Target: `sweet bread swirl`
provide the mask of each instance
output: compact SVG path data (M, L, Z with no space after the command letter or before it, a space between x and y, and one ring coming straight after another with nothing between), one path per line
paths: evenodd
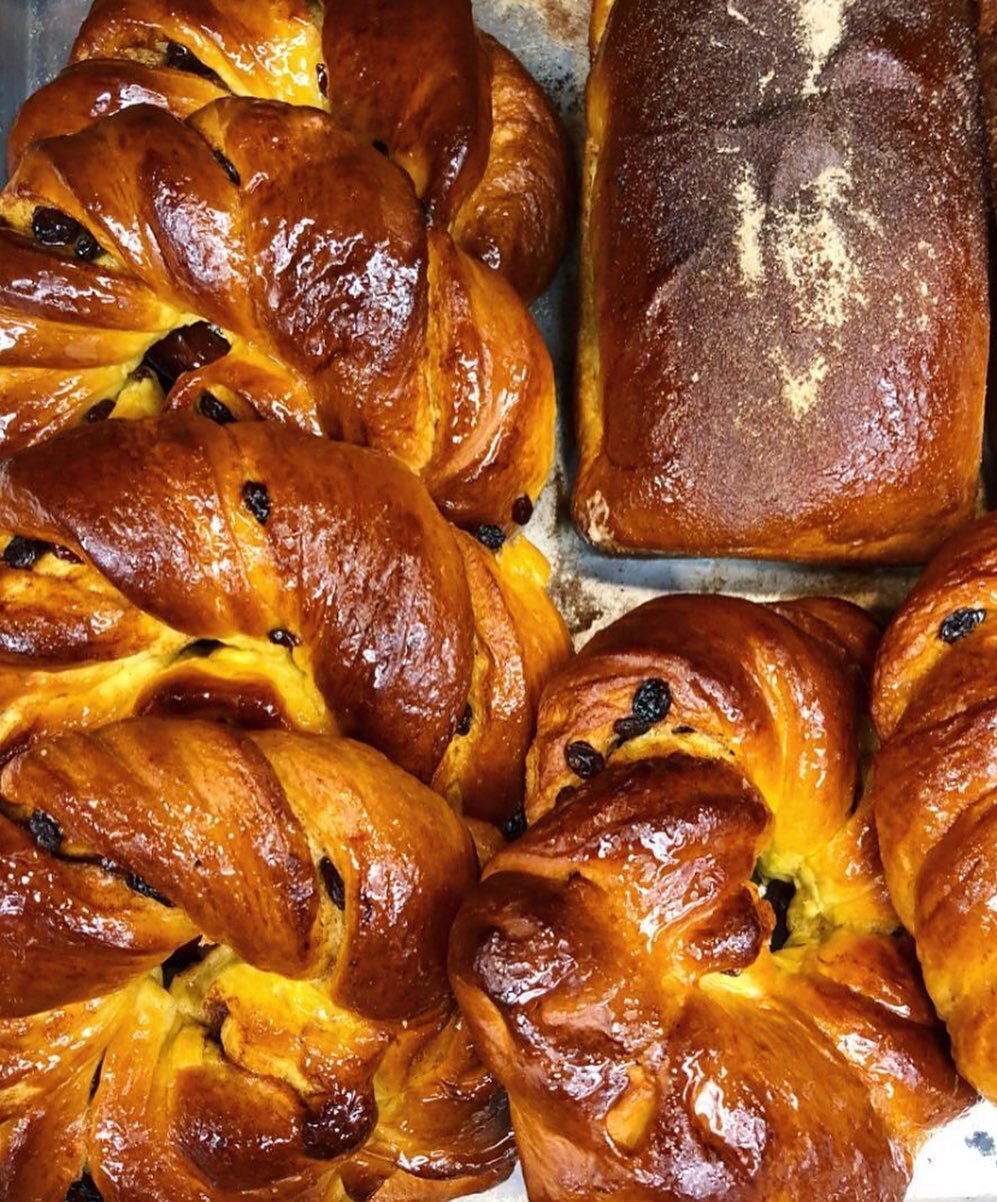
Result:
M460 524L509 526L526 519L551 465L555 396L550 358L522 300L544 289L565 246L569 164L565 138L542 92L507 51L475 31L467 3L329 4L320 26L305 2L247 7L234 2L139 5L115 0L95 4L74 48L73 66L26 103L9 142L13 177L0 202L0 449L6 453L109 410L121 416L205 402L236 418L263 416L390 451L422 475L438 503Z
M906 928L913 934L928 990L950 1033L956 1062L962 1074L989 1100L997 1100L997 957L994 934L997 911L997 814L993 802L997 778L997 690L994 686L995 640L993 617L997 604L997 521L992 514L965 528L935 557L887 629L877 659L872 711L882 746L875 759L872 786L878 832L891 897Z
M189 412L142 420L87 424L0 463L0 746L7 757L43 736L148 712L233 717L243 724L356 736L459 803L470 815L501 822L522 796L522 768L544 679L571 649L564 624L544 592L546 563L522 537L495 552L445 523L417 478L386 454L321 439L271 423L219 424Z
M157 0L96 0L75 42L66 71L24 103L11 132L7 150L12 169L31 140L79 130L93 120L135 104L155 104L183 118L222 95L249 96L329 110L339 126L380 147L406 170L438 226L451 227L459 246L505 274L521 295L531 300L545 289L563 252L567 236L570 191L567 140L542 89L507 49L474 26L469 0L334 0L322 5L290 0L248 7L237 0Z
M885 894L868 799L858 800L861 676L870 668L876 628L862 612L841 602L812 600L765 607L721 597L668 597L642 606L595 637L546 689L529 763L526 833L492 860L458 916L451 944L451 980L485 1062L506 1087L531 1202L578 1202L602 1194L630 1202L659 1198L901 1200L909 1180L913 1154L931 1129L964 1108L970 1098L949 1060L946 1039L920 983L916 960Z
M0 1177L7 1202L62 1202L65 1198L122 1202L232 1202L236 1199L444 1199L489 1185L509 1171L512 1152L503 1100L478 1063L449 994L445 970L447 936L454 911L477 874L469 832L442 798L360 743L277 731L241 733L214 723L140 718L39 744L7 765L0 777Z

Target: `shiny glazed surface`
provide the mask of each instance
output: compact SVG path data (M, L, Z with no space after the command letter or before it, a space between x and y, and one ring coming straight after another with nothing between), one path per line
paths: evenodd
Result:
M14 456L0 466L0 745L9 754L40 736L100 724L138 712L201 713L259 724L357 736L445 793L472 815L502 821L522 796L522 767L543 682L570 649L563 623L543 590L547 565L524 538L512 539L497 555L444 521L418 479L386 454L320 439L270 423L218 424L190 413L85 426Z
M237 418L271 417L337 438L390 450L423 475L437 502L460 523L512 525L516 500L537 497L553 454L554 390L549 356L522 301L544 290L565 247L569 190L567 143L545 96L508 51L475 30L467 2L330 3L318 21L308 5L162 4L98 0L84 25L65 73L27 100L8 143L13 179L0 199L0 449L10 451L85 420L94 406L113 402L118 417L196 404L206 390ZM142 378L165 337L208 322L226 342L209 355L180 354L167 378ZM50 209L74 219L89 240L87 254L39 234L36 219Z
M862 697L877 634L866 614L841 602L810 600L765 607L724 597L675 596L649 602L597 635L546 689L530 759L526 834L494 858L459 914L451 944L451 980L485 1062L507 1088L530 1202L578 1202L603 1194L631 1202L671 1199L898 1201L904 1196L914 1154L931 1130L963 1110L972 1097L951 1066L945 1039L886 894L868 798L858 799ZM770 900L788 892L792 899L778 927Z
M883 745L875 760L873 783L877 824L891 896L903 923L915 938L927 988L950 1033L959 1070L988 1100L997 1101L997 957L994 937L997 912L997 814L992 800L997 782L997 690L994 686L997 650L993 625L997 602L997 521L991 514L964 529L939 552L887 630L877 659L873 714Z
M217 724L142 718L40 744L8 765L0 776L0 1178L5 1199L59 1202L92 1184L106 1202L200 1202L241 1198L356 1199L446 1198L503 1177L511 1156L502 1098L479 1066L450 997L445 976L446 941L452 915L477 874L469 833L442 798L360 743L282 732L240 733Z
M810 561L920 563L973 512L980 461L989 320L986 235L973 14L966 0L928 4L875 0L763 0L744 8L717 0L616 0L595 6L594 57L588 92L578 414L581 465L574 496L574 517L582 533L603 550L700 555L744 555Z

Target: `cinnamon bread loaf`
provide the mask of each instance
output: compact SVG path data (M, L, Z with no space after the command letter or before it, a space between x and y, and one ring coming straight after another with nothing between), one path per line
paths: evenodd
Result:
M745 555L802 560L920 562L973 510L981 445L988 324L983 178L972 11L967 0L673 0L601 0L593 15L594 66L589 81L578 415L582 459L574 499L576 522L593 544L610 551Z

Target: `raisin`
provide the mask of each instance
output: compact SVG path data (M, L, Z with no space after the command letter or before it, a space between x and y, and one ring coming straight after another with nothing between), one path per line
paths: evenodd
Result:
M247 481L243 486L242 495L243 503L251 514L261 525L265 525L270 515L270 499L266 485L256 481Z
M345 884L341 875L328 857L323 857L318 866L327 892L335 907L340 911L344 911L346 902Z
M153 886L135 873L124 873L125 884L133 891L167 908L173 908L174 903L157 890Z
M534 509L533 503L528 495L524 494L516 499L513 504L512 511L512 519L518 525L523 526L527 524L532 517Z
M241 184L241 178L239 172L231 161L224 153L219 150L214 150L214 156L232 183L237 186Z
M229 408L208 391L203 391L197 403L197 408L201 415L220 425L232 424L236 419Z
M34 210L32 218L32 232L36 241L45 246L67 246L73 243L83 231L83 227L74 219L60 210L52 207L40 206Z
M50 550L50 544L40 540L35 540L19 536L14 536L5 547L2 558L9 567L20 569L29 569L35 565L42 556Z
M28 823L28 828L37 845L45 851L51 854L57 854L63 842L63 833L60 825L50 814L37 809L31 816Z
M89 423L94 423L103 421L110 417L116 405L116 401L111 398L106 398L96 403L86 410L84 420Z
M520 837L527 828L527 821L524 808L521 803L501 826L501 832L507 840L512 841Z
M632 705L632 711L634 716L651 725L663 719L667 714L671 706L672 700L670 689L666 682L659 678L651 678L643 682L635 692Z
M269 632L268 637L271 642L275 644L286 648L291 649L300 645L300 638L292 632L282 628L275 628Z
M587 742L583 741L576 741L567 745L564 752L566 763L572 772L584 779L589 779L601 773L605 766L604 756Z
M158 379L164 391L168 392L181 374L209 364L224 356L230 349L230 343L216 328L206 322L197 322L173 330L152 346L146 353L136 375L144 369L151 371Z
M473 711L469 702L465 707L456 728L457 735L466 736L470 731L473 719Z
M478 526L474 533L478 541L491 550L497 550L501 548L505 540L505 535L503 530L498 525L485 524Z
M328 72L324 63L319 63L316 68L316 74L318 87L322 96L328 97Z
M651 724L636 715L631 714L614 722L613 729L621 744L645 734L651 729Z
M983 622L986 616L985 609L977 607L957 609L942 622L939 628L939 637L945 642L951 644L956 642L967 636L979 625Z
M167 45L165 65L169 67L197 75L203 78L214 80L218 79L216 73L206 66L186 47L178 43L170 41Z
M83 229L73 242L74 256L78 259L85 262L92 262L102 254L103 250L101 246L89 231Z
M34 211L32 219L32 233L37 242L45 246L64 247L72 246L75 257L88 262L97 258L102 252L102 248L95 238L78 222L67 214L58 209L40 205Z

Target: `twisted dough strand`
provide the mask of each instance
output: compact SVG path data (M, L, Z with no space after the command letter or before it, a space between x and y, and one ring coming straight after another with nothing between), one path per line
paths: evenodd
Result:
M523 538L495 553L445 523L412 473L381 453L318 439L268 423L220 426L194 414L86 426L0 464L0 530L7 531L0 570L0 746L10 752L40 736L144 712L234 712L245 723L356 735L463 804L469 813L501 822L515 807L522 792L522 767L542 683L569 651L567 631L543 590L545 564Z
M931 1129L965 1107L968 1097L948 1059L944 1034L922 989L911 947L893 936L898 924L885 894L868 799L858 802L861 673L869 669L876 629L861 611L836 601L804 601L764 607L726 597L668 597L646 604L599 634L552 680L543 698L528 774L528 833L493 859L459 915L451 944L451 977L485 1062L506 1086L530 1197L535 1202L580 1202L601 1191L628 1202L668 1198L896 1200L905 1194L914 1153ZM777 929L771 899L793 897Z
M369 142L376 142L408 172L437 225L453 228L459 244L505 274L525 299L544 291L566 246L570 195L568 142L543 92L510 52L474 27L469 0L332 0L323 6L292 0L248 7L237 0L152 0L96 0L75 42L67 70L28 100L19 113L7 144L11 171L31 141L80 130L92 121L135 104L152 103L183 118L222 95L253 97L331 111L337 124Z
M550 359L525 307L500 275L459 249L444 230L429 228L407 178L375 150L311 108L223 97L183 121L147 104L128 108L71 136L34 144L25 152L0 204L9 227L1 229L0 326L8 335L0 352L1 446L8 453L84 420L147 414L164 407L213 406L227 419L261 417L288 421L316 433L387 449L423 475L438 504L462 523L511 525L517 499L537 497L553 454L554 387ZM39 214L72 221L93 248L83 259L37 243Z
M997 880L997 814L992 799L997 782L997 691L994 687L995 652L993 614L997 604L997 522L989 515L965 529L935 557L887 630L877 659L872 711L882 746L874 762L873 785L877 824L890 893L902 921L914 937L929 994L949 1029L959 1070L986 1097L997 1100L997 955L994 945Z
M501 1105L475 1062L448 995L444 951L452 915L476 875L468 831L439 797L362 745L280 732L239 733L215 724L145 718L38 745L4 769L0 823L0 1174L9 1199L62 1199L84 1168L107 1202L177 1202L265 1197L318 1199L351 1182L384 1199L407 1195L406 1167L421 1176L421 1197L449 1198L454 1180L473 1178L478 1188L507 1171L509 1151ZM170 983L155 967L194 939L200 950ZM425 1103L431 1119L401 1126L391 1108L418 1113ZM46 1037L60 1054L38 1057ZM35 1154L47 1137L55 1156Z

